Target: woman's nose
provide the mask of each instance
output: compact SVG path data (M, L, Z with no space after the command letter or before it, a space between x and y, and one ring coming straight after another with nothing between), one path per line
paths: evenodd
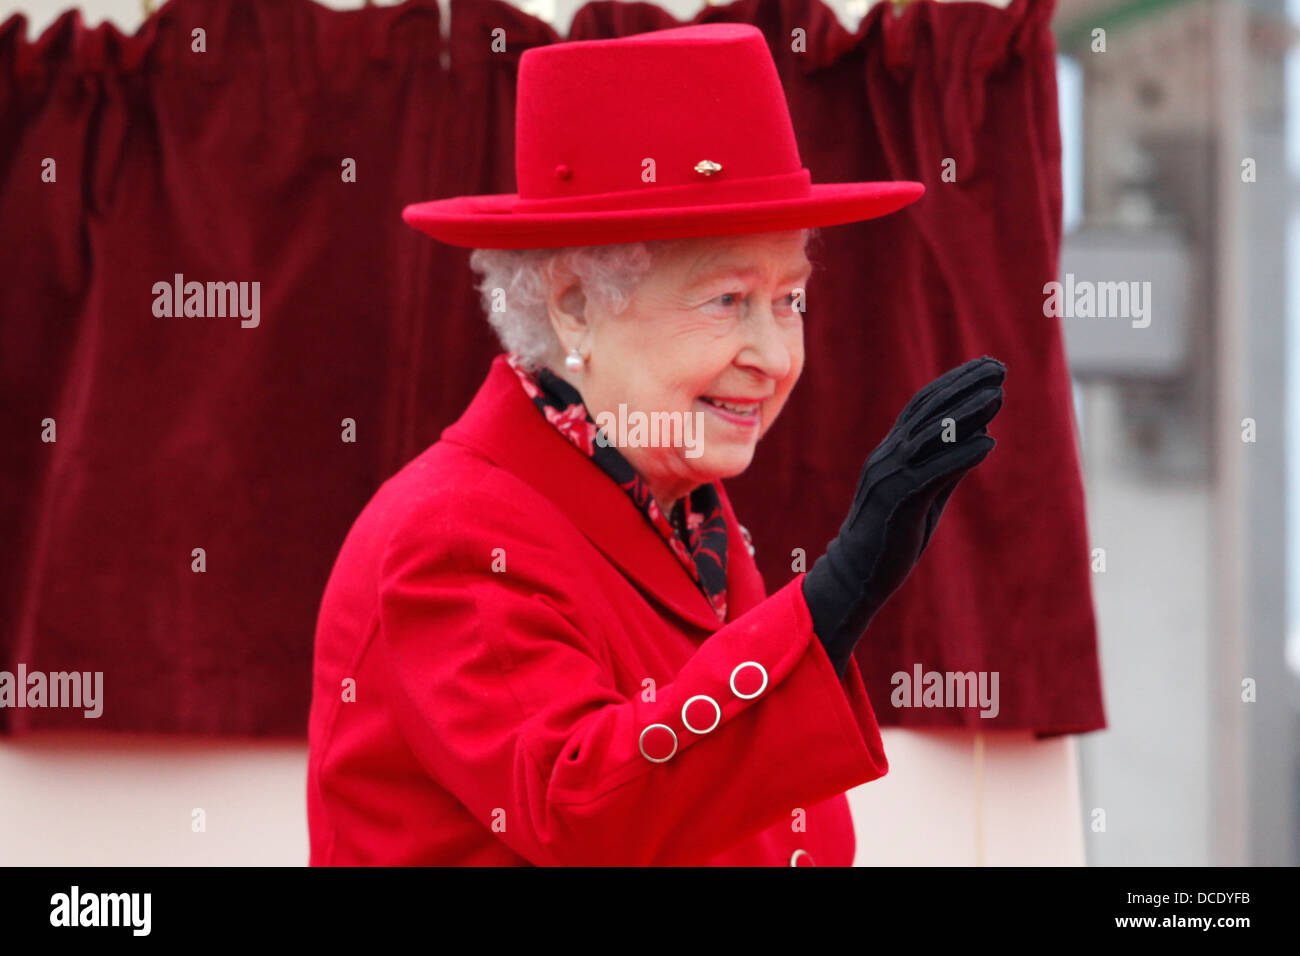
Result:
M788 337L779 327L770 303L761 303L751 308L746 318L746 343L738 358L738 363L750 367L775 380L783 379L790 373L793 363Z

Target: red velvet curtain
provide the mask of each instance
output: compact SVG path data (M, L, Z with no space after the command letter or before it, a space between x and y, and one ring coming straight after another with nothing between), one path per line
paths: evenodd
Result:
M0 732L63 727L182 733L300 736L306 729L314 616L334 556L352 520L375 489L461 413L497 350L472 291L467 251L438 245L401 224L401 207L426 198L513 191L514 80L519 52L560 39L550 27L502 2L454 2L446 50L433 1L339 13L303 0L172 0L131 38L68 13L33 43L20 16L0 27L0 297L3 466L0 670L103 672L104 715L92 721L73 709L0 708ZM818 182L916 178L930 190L919 204L883 220L826 229L808 308L808 371L749 472L729 485L771 588L791 577L796 548L815 559L841 520L863 459L915 388L972 355L991 353L1008 364L1007 403L994 429L1000 447L959 489L922 564L877 619L859 657L882 723L1077 732L1104 727L1079 472L1059 326L1041 315L1042 284L1055 277L1060 236L1060 175L1050 3L1015 0L1005 12L979 3L875 7L852 35L819 0L748 0L703 11L698 20L752 22L767 33L787 89L805 164ZM892 674L922 670L999 671L1000 714L889 706ZM183 281L260 283L260 320L156 316L157 285ZM577 13L571 39L609 38L679 24L652 5L597 2ZM505 29L508 54L490 52L495 28ZM794 29L805 30L807 52L791 52ZM956 182L940 178L951 158Z

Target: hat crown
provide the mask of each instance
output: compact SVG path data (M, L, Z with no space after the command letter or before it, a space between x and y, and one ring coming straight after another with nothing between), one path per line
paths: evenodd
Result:
M527 50L520 59L516 126L516 174L518 193L521 200L545 200L795 174L802 168L786 98L763 33L749 24L711 24L658 31L618 39L563 43Z

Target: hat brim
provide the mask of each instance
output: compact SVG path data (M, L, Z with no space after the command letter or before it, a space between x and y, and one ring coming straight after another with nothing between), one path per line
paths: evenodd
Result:
M520 197L516 193L469 196L414 204L404 208L403 219L408 225L445 243L461 247L505 249L568 247L679 238L758 233L837 225L885 216L919 199L925 191L923 184L907 181L813 184L808 195L800 198L660 208L574 212L512 212Z

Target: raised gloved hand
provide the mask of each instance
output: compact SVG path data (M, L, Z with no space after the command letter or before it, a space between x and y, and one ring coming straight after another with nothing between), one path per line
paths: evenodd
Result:
M854 647L874 615L906 578L926 547L950 495L964 475L987 456L996 443L985 429L1002 405L1005 366L987 355L951 370L916 393L899 416L892 430L866 461L852 506L837 536L805 576L801 587L817 634L838 674L844 676ZM954 440L945 442L945 419L952 419L947 435Z

